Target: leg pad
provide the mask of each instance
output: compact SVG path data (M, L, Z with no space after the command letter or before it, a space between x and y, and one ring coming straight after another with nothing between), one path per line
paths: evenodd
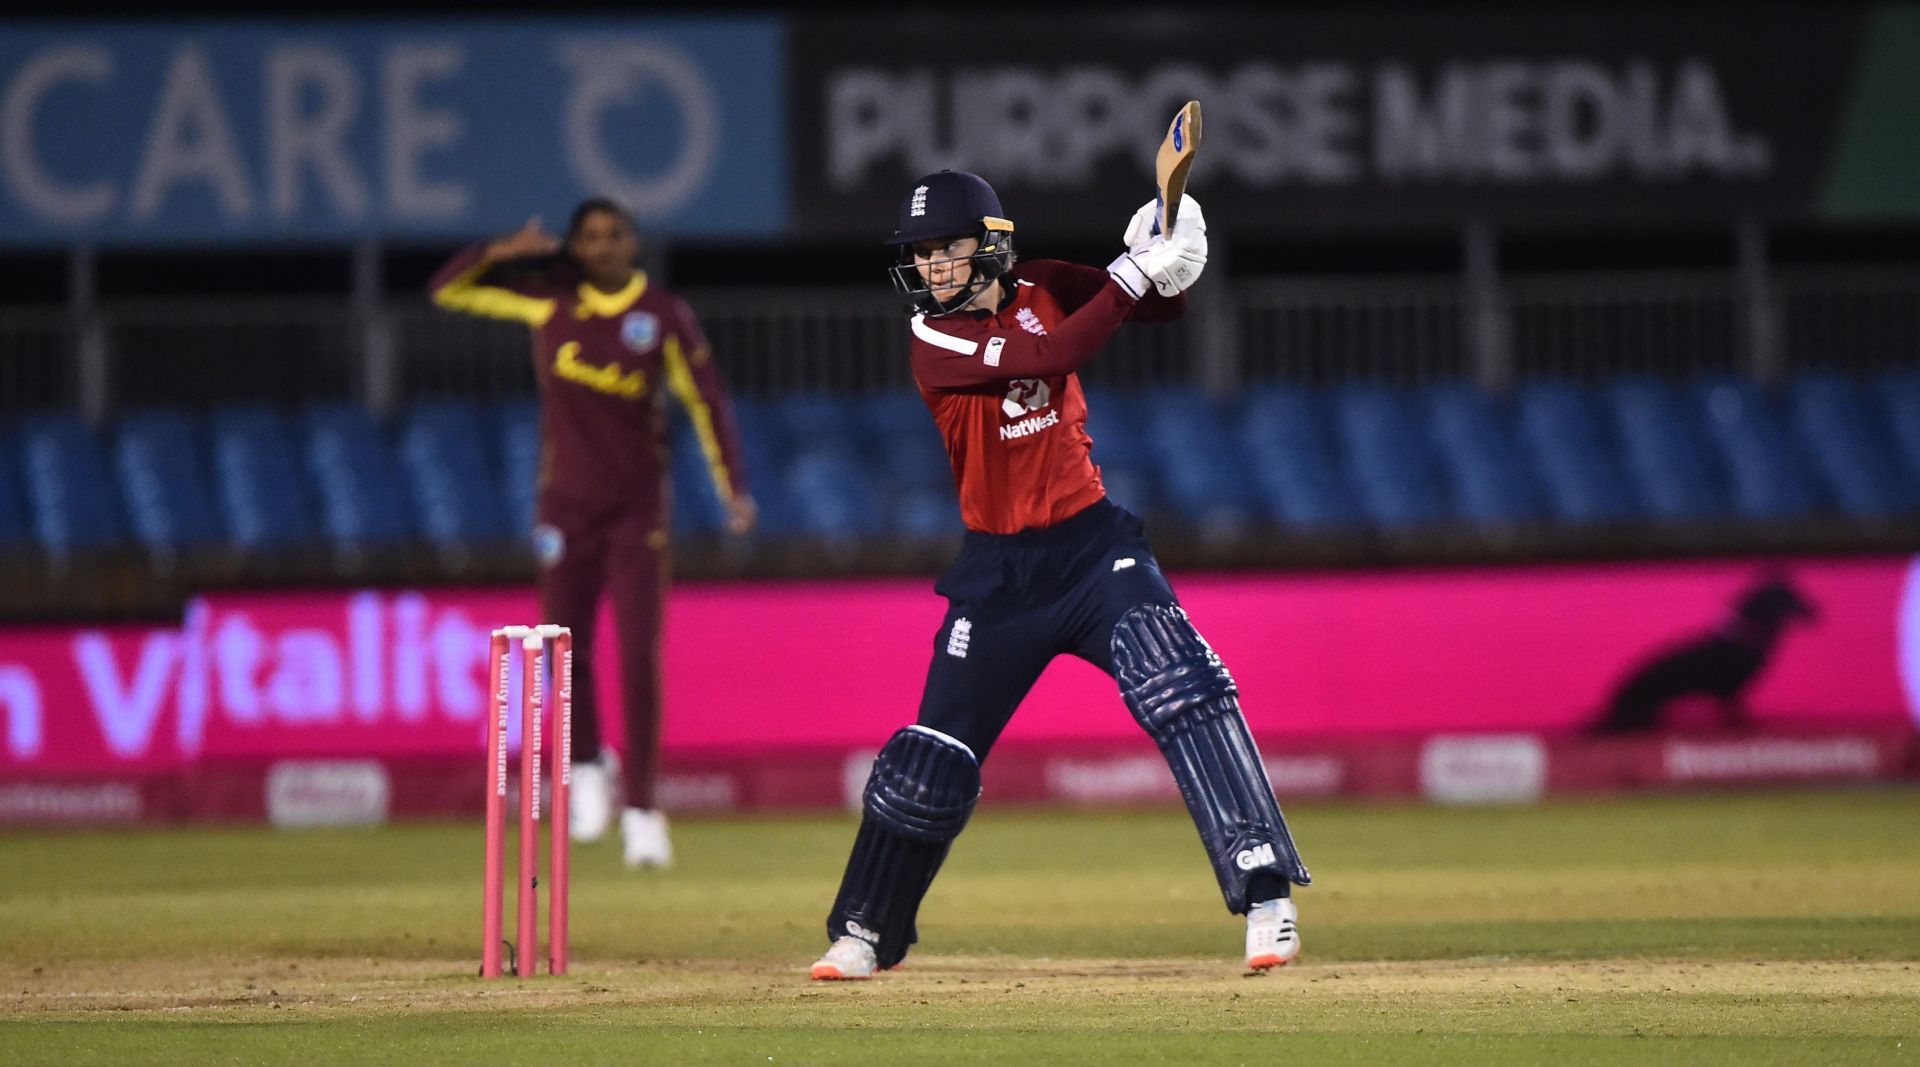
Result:
M1229 909L1239 915L1248 910L1248 883L1260 872L1270 872L1294 884L1307 885L1311 878L1296 850L1237 700L1237 687L1218 657L1176 604L1142 604L1127 611L1116 625L1111 638L1115 675L1128 707L1164 754L1208 853Z
M828 925L829 939L852 935L874 943L881 968L897 965L917 938L914 922L918 909L954 838L962 831L980 795L980 765L966 745L938 731L916 726L899 730L882 749L864 792L863 818Z

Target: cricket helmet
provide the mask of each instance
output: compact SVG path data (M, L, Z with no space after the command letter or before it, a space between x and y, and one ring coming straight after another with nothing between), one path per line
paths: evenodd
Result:
M1008 272L1014 263L1013 224L1005 216L999 199L987 181L970 172L944 170L920 178L901 204L897 229L887 243L897 249L897 260L888 273L896 289L916 311L932 316L947 315L964 307L996 279ZM980 246L964 260L972 265L972 275L960 292L944 300L937 299L914 262L911 245L925 240L977 236Z

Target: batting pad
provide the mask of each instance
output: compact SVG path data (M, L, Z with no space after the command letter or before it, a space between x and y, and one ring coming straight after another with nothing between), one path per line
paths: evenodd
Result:
M1243 915L1248 907L1248 885L1254 873L1271 872L1294 884L1307 885L1311 877L1297 853L1237 699L1237 687L1220 660L1178 605L1144 604L1130 609L1116 625L1111 638L1115 674L1125 702L1165 756L1213 865L1229 910Z
M852 935L873 943L882 969L899 963L918 936L914 924L917 910L952 843L966 825L980 794L980 766L971 751L960 741L924 726L901 729L882 748L864 790L863 817L828 925L829 939Z

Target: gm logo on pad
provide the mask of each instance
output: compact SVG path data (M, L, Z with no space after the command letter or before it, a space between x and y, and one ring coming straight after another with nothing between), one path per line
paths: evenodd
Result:
M1275 864L1277 859L1274 847L1271 843L1261 843L1239 852L1235 858L1236 867L1244 871L1251 871L1257 868Z

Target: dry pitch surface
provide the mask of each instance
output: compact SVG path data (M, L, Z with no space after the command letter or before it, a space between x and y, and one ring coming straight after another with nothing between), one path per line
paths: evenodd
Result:
M1250 978L1235 966L1238 940L1181 814L983 813L957 848L922 917L923 944L902 969L866 983L815 985L804 978L851 831L850 819L686 821L678 829L682 863L666 874L630 875L607 845L577 851L575 973L527 982L477 980L478 829L461 825L304 833L220 830L0 837L0 1063L1228 1063L1251 1062L1733 1063L1920 1062L1920 794L1899 790L1763 796L1664 797L1510 810L1303 806L1293 815L1318 883L1301 894L1306 956L1294 968Z

